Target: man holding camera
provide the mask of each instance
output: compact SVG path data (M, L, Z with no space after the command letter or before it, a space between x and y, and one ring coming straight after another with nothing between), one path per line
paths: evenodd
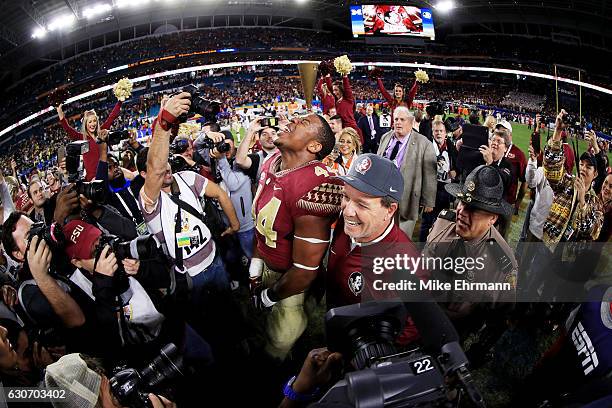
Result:
M251 180L249 176L236 166L235 161L236 149L232 134L229 132L225 133L212 133L207 136L217 143L225 142L229 147L228 152L219 152L216 147L210 151L210 157L216 161L216 167L220 175L223 184L229 195L236 212L240 225L240 229L235 234L238 239L243 254L249 259L253 257L254 243L254 224L251 211L252 207L253 197L251 189Z
M108 154L106 139L108 136L106 131L102 130L100 133L100 138L102 142L99 147L100 155L96 175L96 179L106 182L108 190L107 199L108 204L118 211L122 216L132 221L136 230L139 235L146 235L148 231L136 199L131 188L131 180L126 179L118 160L113 156Z
M180 121L179 116L185 115L190 111L191 95L183 91L165 102L155 123L152 142L147 152L146 169L140 173L145 175L145 183L140 192L140 204L149 230L164 244L178 272L188 274L193 283L194 292L192 298L194 302L199 303L205 287L211 286L221 291L229 290L229 280L221 260L216 254L216 247L209 229L204 221L201 200L204 196L218 200L231 225L222 234L232 234L239 230L239 223L230 198L218 185L193 172L179 172L174 176L168 162L170 129Z
M65 393L65 398L59 402L52 405L67 408L94 408L98 407L111 408L118 408L123 406L112 392L109 379L105 374L105 370L95 360L77 353L73 353L64 356L54 363L47 366L44 381L45 387L62 389ZM147 398L152 408L177 408L176 404L163 396L150 393Z
M411 238L419 213L419 208L423 206L423 213L431 213L435 206L437 184L436 171L436 158L432 144L426 137L413 130L414 115L405 107L400 106L393 112L394 130L382 136L377 154L394 162L402 174L404 181L404 189L399 208L400 220L400 228Z
M274 126L261 126L260 122L261 118L257 118L250 123L245 137L238 146L236 153L236 164L248 174L254 184L258 183L262 168L265 161L277 152L277 147L273 144L278 136L278 127ZM248 154L249 150L255 142L256 135L258 135L259 144L261 145L261 150L254 153Z
M303 309L305 292L318 275L329 241L331 224L339 212L340 196L340 186L330 182L330 174L320 161L331 152L335 144L335 137L325 119L315 114L294 119L282 128L275 143L280 151L265 162L253 207L256 220L256 251L251 263L249 272L252 283L252 294L257 307L272 308L266 322L268 341L265 350L271 357L283 360L307 326L306 315Z
M27 287L19 288L20 306L27 316L34 324L55 325L69 329L82 326L85 322L85 317L79 305L68 291L67 285L74 287L65 280L51 274L49 269L52 257L52 252L48 245L41 237L30 234L34 222L21 212L13 212L3 225L2 234L2 243L8 256L15 261L21 264L20 283L27 282Z

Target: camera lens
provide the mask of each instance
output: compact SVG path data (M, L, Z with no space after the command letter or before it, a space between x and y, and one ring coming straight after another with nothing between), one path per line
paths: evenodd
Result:
M142 381L147 384L146 389L155 389L158 385L164 381L169 380L181 375L183 366L182 357L179 355L178 350L174 344L170 343L161 350L160 355L153 360L149 365L142 370L141 375Z
M106 202L106 189L103 180L95 180L90 182L84 182L80 181L76 182L75 187L76 192L83 195L88 199L98 204Z

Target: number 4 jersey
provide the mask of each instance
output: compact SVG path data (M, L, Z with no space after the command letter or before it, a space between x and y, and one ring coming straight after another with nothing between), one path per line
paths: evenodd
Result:
M280 171L281 153L277 153L265 163L260 176L259 184L253 206L256 228L257 248L259 255L270 269L280 272L286 272L292 265L292 250L294 234L294 223L297 218L308 215L312 216L327 217L335 219L339 213L342 194L342 184L338 181L332 180L326 167L319 161L312 161L294 169Z

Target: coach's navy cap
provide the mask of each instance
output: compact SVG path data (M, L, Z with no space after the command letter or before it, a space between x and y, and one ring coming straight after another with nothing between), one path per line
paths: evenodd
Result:
M382 197L389 196L398 202L401 201L404 187L404 183L402 175L396 165L389 160L380 156L369 153L358 156L352 164L347 175L337 177L354 188L366 194L377 197Z

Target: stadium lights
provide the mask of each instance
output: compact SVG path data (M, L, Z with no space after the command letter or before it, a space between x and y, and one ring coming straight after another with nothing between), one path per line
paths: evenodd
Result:
M69 27L74 24L76 17L72 14L65 14L54 19L48 24L47 29L49 31L54 31L58 29L63 29Z
M46 36L47 31L45 28L41 27L40 27L35 30L34 31L31 37L35 39L40 38L42 38Z
M89 19L97 16L101 14L106 13L112 10L112 6L110 4L106 4L100 3L84 9L83 12L83 17Z
M453 0L442 0L444 1L440 1L435 5L433 6L437 11L445 13L449 11L454 8L455 8L455 4Z

